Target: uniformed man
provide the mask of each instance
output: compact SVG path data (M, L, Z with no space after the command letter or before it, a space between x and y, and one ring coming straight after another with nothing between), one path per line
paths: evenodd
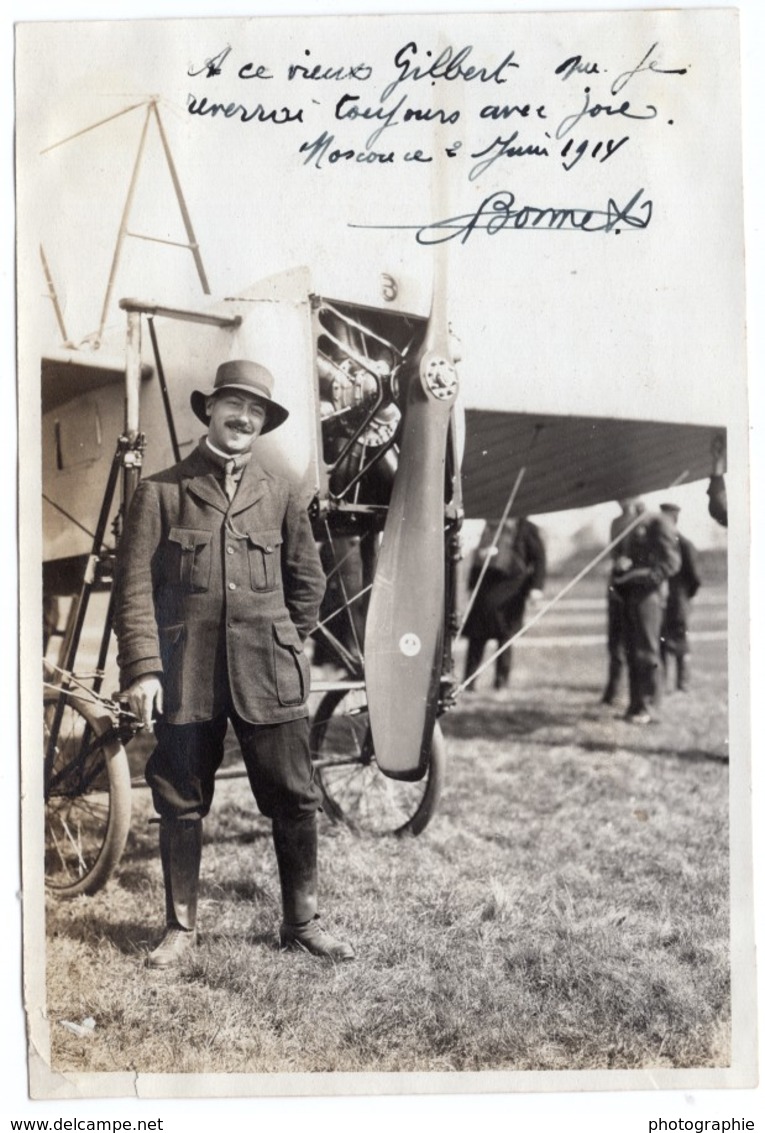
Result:
M487 641L496 640L500 648L522 628L527 600L541 600L546 578L546 551L540 531L534 523L523 517L505 521L496 539L497 523L486 524L469 574L468 585L472 590L476 587L487 559L488 563L463 630L468 642L464 679L468 680L480 667ZM512 646L497 655L493 682L495 691L506 689L510 679Z
M718 435L712 441L712 467L709 484L707 489L709 514L722 526L727 528L728 522L727 493L724 475L726 466L726 454L724 437Z
M611 523L609 543L614 543L611 553L612 568L609 578L607 597L607 644L609 659L609 665L607 683L602 696L602 704L612 705L618 694L626 656L626 635L624 605L624 599L618 588L613 585L614 571L615 565L623 553L621 542L615 542L629 526L638 514L646 509L641 499L625 498L619 501L620 513Z
M614 565L612 584L623 598L630 699L625 718L635 724L649 724L660 702L660 633L668 579L680 568L680 555L674 533L664 517L645 513L644 518L624 539L621 554Z
M667 603L664 612L661 634L661 655L665 673L668 678L669 657L674 656L676 667L676 688L680 691L687 691L689 678L689 656L688 627L691 603L701 584L697 566L697 551L691 542L678 531L679 506L671 503L664 503L659 507L675 531L681 561L679 571L669 579Z
M308 741L307 702L310 668L302 646L317 617L326 584L307 514L290 483L263 470L251 452L255 438L279 426L289 414L272 396L273 378L263 366L251 361L230 361L219 366L212 391L191 393L192 410L209 429L194 451L177 465L143 480L135 493L118 555L116 623L121 677L131 709L149 728L155 719L156 747L147 764L146 775L160 819L159 839L166 898L166 930L147 962L156 969L176 966L196 940L197 895L202 845L202 822L212 803L215 774L222 760L227 721L234 727L257 806L271 820L283 905L280 943L335 960L353 959L353 949L324 930L317 921L317 812L320 795L313 781Z

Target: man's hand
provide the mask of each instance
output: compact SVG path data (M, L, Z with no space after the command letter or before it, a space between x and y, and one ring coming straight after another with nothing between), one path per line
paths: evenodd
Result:
M627 556L619 556L614 563L614 570L618 573L623 573L629 570L632 566L632 559Z
M544 596L542 589L535 588L530 590L528 597L532 604L537 604L542 601Z
M152 727L154 716L163 713L163 693L161 681L155 676L147 676L138 680L128 689L126 694L129 706L134 715L140 720L147 729Z
M641 585L649 584L655 586L659 585L663 577L660 573L655 571L648 567L636 567L613 577L610 585L615 588L627 587L638 584Z

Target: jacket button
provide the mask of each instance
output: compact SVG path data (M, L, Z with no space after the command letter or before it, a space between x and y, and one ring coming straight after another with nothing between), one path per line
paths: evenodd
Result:
M232 546L227 546L227 553L229 554L233 554L234 552L234 547Z
M229 590L235 590L236 588L236 583L232 582L229 582L228 585Z
M267 553L271 553L272 551L272 547L271 545L267 545L266 547L266 551Z

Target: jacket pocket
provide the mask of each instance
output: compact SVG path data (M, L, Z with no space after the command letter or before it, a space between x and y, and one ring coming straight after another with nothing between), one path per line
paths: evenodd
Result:
M178 711L181 705L183 693L183 660L185 637L185 624L180 624L159 628L159 639L160 653L163 669L163 691L164 695L163 714L168 715Z
M309 663L304 653L302 641L292 621L281 621L273 625L274 669L277 697L279 704L286 707L300 705L304 702L308 694L310 675Z
M254 533L248 532L248 553L250 570L251 586L253 590L261 591L275 589L279 584L281 563L280 548L283 540L280 529Z
M212 560L212 550L211 543L213 532L209 530L171 527L168 538L174 549L177 560L177 582L183 590L195 592L204 592L209 588Z

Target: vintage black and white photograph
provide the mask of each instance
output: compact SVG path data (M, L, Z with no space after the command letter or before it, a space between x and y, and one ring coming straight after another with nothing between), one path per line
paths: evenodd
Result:
M24 951L30 1090L35 1098L729 1088L756 1084L756 1042L750 789L747 569L749 496L739 24L735 9L43 21L16 24L16 136L19 404L23 435L20 505Z

